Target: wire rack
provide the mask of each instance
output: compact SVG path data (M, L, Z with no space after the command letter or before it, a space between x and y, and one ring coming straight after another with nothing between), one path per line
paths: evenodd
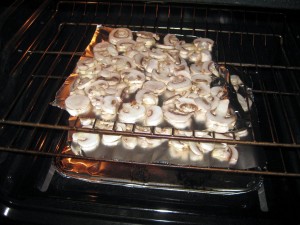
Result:
M300 177L298 166L300 161L300 120L297 115L300 111L300 62L297 58L297 54L300 50L299 43L290 28L286 14L279 12L269 12L234 9L214 8L204 6L192 5L149 3L136 3L84 2L60 1L56 5L46 1L40 7L27 21L10 41L5 50L8 56L5 66L5 75L7 79L4 106L0 111L0 151L6 151L39 155L94 159L81 156L62 154L69 131L73 130L106 134L115 134L194 141L213 142L211 139L196 137L194 132L190 137L174 135L174 128L171 135L158 135L153 129L148 133L135 132L135 125L130 132L116 131L115 126L110 130L104 130L73 127L68 124L69 114L49 104L53 100L58 89L72 72L94 33L97 24L113 27L127 27L133 30L145 30L162 34L173 33L187 37L207 37L216 41L213 58L219 63L232 68L237 71L246 84L251 84L257 110L256 123L259 127L251 129L251 141L237 140L212 139L217 142L244 145L263 146L262 150L267 153L267 166L258 170L243 170L205 167L192 169L237 173ZM174 165L166 165L174 167L183 167Z

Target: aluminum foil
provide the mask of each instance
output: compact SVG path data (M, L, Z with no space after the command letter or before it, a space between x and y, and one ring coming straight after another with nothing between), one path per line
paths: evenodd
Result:
M120 142L113 146L107 146L101 143L96 149L90 152L82 152L78 144L72 142L72 135L73 131L69 131L69 136L64 153L71 154L77 154L101 160L116 162L125 162L149 165L163 164L166 165L176 165L189 168L190 166L201 167L214 167L243 169L253 169L262 167L264 164L264 157L260 148L256 146L241 145L237 145L236 148L239 154L238 162L234 165L229 165L229 161L222 162L211 157L211 153L205 154L203 160L198 160L196 155L190 150L177 151L171 148L170 147L167 140L163 141L158 147L152 148L143 148L139 146L131 150L124 148L121 142ZM55 100L51 104L65 110L65 99L69 96L72 86L78 75L76 73L72 73L66 80L57 93ZM93 38L80 59L81 60L87 57L93 57L92 49L95 44L102 41L107 41L109 33L113 28L103 27L100 24L96 29ZM238 117L237 125L239 129L246 130L248 134L240 139L250 141L251 141L252 128L256 126L257 117L256 115L255 104L253 104L250 112L252 116L252 121L250 121L248 116L244 118ZM58 163L59 166L65 165L61 169L68 171L66 164L67 161L74 165L81 161L77 159L68 160L64 160L64 163ZM194 130L200 130L204 128L204 124L193 122L192 125L189 129ZM97 175L97 171L89 172L88 169L76 171L92 175ZM97 117L92 112L84 116L91 119L91 124L93 124L93 119ZM247 93L240 93L253 99L252 93L250 88L247 88ZM74 127L74 121L80 122L75 118L70 116L70 126ZM162 127L170 127L171 125L165 122L159 126ZM76 126L81 127L80 123L76 124ZM160 102L164 101L160 98Z

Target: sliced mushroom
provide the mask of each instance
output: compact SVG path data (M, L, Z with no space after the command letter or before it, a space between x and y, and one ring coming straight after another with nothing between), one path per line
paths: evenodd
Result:
M170 82L168 82L167 87L170 91L174 91L179 92L189 90L192 86L191 80L185 76L179 75L180 76L175 76L171 78Z
M212 51L213 45L214 45L214 41L210 39L206 38L198 38L193 41L193 42L198 49L206 49L210 51Z
M107 89L109 85L107 81L103 80L97 80L90 85L86 87L85 88L85 93L90 97L96 96L103 95L105 94L105 90Z
M129 123L134 123L144 118L146 111L145 107L143 105L133 102L131 103L123 103L122 108L119 113L119 118L120 122Z
M91 106L90 101L88 97L84 95L72 95L67 98L66 97L65 103L66 109L69 113L69 114L73 116L77 116L85 114L90 111L92 107Z
M154 106L151 106L146 109L145 124L147 126L156 126L160 124L162 122L163 118L163 113L161 107L156 105L152 105Z
M140 104L143 104L147 106L153 105L157 105L158 103L158 96L154 94L151 90L145 89L140 89L137 93L135 97L136 102Z
M103 134L102 137L102 143L107 146L114 146L118 144L121 138L121 135L111 135ZM125 124L117 123L116 126L116 131L124 131L126 130L126 126ZM113 127L110 127L110 129L111 131Z
M93 58L86 58L79 60L77 63L77 67L78 71L82 72L88 70L88 69L93 67L95 66L95 62Z
M191 113L182 112L176 109L176 108L175 104L168 104L163 106L163 111L165 119L172 122L183 123L188 122L192 115Z
M72 135L72 141L76 143L80 146L81 150L85 152L89 152L94 150L98 147L100 142L100 138L99 134L96 134L84 132L77 132Z
M189 142L189 147L192 152L198 156L201 156L201 159L203 159L204 155L199 145L199 143L195 142Z
M161 94L166 90L166 86L163 82L159 81L156 81L152 80L150 81L146 81L143 85L143 89L149 90L156 94L160 95Z
M196 103L194 99L190 98L181 97L176 100L175 101L176 108L182 112L188 113L192 113L198 110L199 109L197 104Z
M179 39L175 36L177 35L172 34L168 34L166 35L165 36L163 40L164 44L164 45L171 46L173 45L174 46L180 43Z
M206 125L209 130L212 131L223 133L227 132L228 130L233 128L236 122L236 116L233 114L228 114L228 108L229 100L227 99L223 99L225 100L220 100L219 104L215 111L214 112L210 111L207 111L206 116Z
M169 72L165 72L159 73L155 70L153 70L151 74L151 77L155 80L162 82L165 84L166 84L170 81L171 77L170 73Z
M212 57L210 51L206 49L202 49L200 53L201 53L201 62L211 61L212 59Z
M134 149L137 145L138 144L137 137L122 136L121 141L122 139L122 146L126 149L130 149L130 150Z
M119 103L116 97L115 96L107 95L109 96L105 96L103 100L103 106L102 108L105 113L110 114L115 114L117 110L118 104Z
M124 40L120 40L116 43L116 47L119 52L125 52L129 51L133 49L136 43L135 41L126 39Z
M109 34L109 42L115 45L116 45L118 41L123 40L127 40L129 41L133 39L132 31L130 29L126 28L115 28L117 29L113 29Z

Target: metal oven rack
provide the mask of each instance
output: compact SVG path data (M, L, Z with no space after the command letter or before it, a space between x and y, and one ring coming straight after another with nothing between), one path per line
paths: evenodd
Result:
M258 170L246 170L203 167L187 167L197 170L296 177L300 177L300 172L296 166L300 160L300 120L297 115L300 111L300 62L297 58L297 54L300 50L300 42L296 38L285 12L265 12L257 9L245 11L234 8L226 9L219 7L210 8L204 5L190 6L163 4L159 3L83 2L61 1L56 4L45 1L10 40L3 50L2 59L6 62L1 75L5 87L2 94L4 107L0 108L0 151L26 153L38 155L92 159L80 156L61 154L66 142L68 131L73 130L106 134L125 134L129 136L138 136L195 141L211 142L211 139L195 137L176 136L173 129L172 135L158 135L152 130L148 134L131 131L101 130L72 127L68 125L68 113L49 104L55 97L56 92L73 70L94 32L97 24L113 27L127 27L133 30L144 30L160 33L174 33L179 35L208 37L216 41L213 58L220 64L234 68L246 83L253 84L252 88L258 116L251 119L257 119L258 126L251 129L251 141L215 139L212 141L232 144L262 146L268 157L267 166ZM179 168L184 166L166 165Z

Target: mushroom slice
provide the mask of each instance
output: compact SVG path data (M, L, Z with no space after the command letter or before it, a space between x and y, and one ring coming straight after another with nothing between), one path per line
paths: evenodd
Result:
M163 120L163 113L161 107L156 105L152 105L154 106L151 106L146 109L145 124L147 126L156 126L160 124Z
M115 45L116 45L118 41L123 40L132 40L133 38L132 31L130 29L126 28L115 28L117 29L113 29L109 34L109 42Z
M126 149L130 149L130 150L135 148L137 145L138 144L137 137L122 136L121 141L122 139L122 146Z
M167 87L170 91L175 91L179 92L189 90L192 86L191 80L185 76L179 75L180 76L176 76L172 77L170 81L168 82Z
M197 62L190 65L190 70L192 75L195 74L200 74L202 69L202 63Z
M145 70L149 73L152 73L153 70L158 70L158 60L152 58L152 59L149 60L146 65L144 65Z
M173 122L184 123L188 121L191 117L192 114L191 113L187 113L176 110L175 104L167 104L169 105L164 105L163 108L164 117L169 121Z
M237 97L238 101L242 107L245 112L248 112L252 105L252 100L249 98L244 98L241 94L237 93ZM248 106L249 103L249 108Z
M113 64L115 64L117 71L120 71L126 69L134 68L135 66L134 61L130 58L126 56L117 56L113 58L112 63Z
M144 43L144 45L148 48L153 47L151 46L155 45L156 42L154 38L153 38L137 37L136 40L136 42L140 43Z
M192 62L197 62L202 60L202 54L198 52L192 51L194 52L190 52L188 56L188 59Z
M138 140L138 145L142 148L147 149L147 148L149 149L159 147L157 146L161 145L162 141L165 141L162 139L147 138L145 137L139 137Z
M165 36L163 40L165 46L166 45L170 45L168 46L172 45L171 46L173 45L174 46L180 43L179 39L177 38L175 34L168 34L166 35Z
M159 73L155 70L153 70L151 74L151 77L155 80L162 82L165 84L166 84L170 81L171 77L170 73L169 72L165 72Z
M156 47L161 49L168 50L172 50L176 48L172 45L169 45L156 43Z
M109 146L113 146L117 145L120 139L121 139L121 135L109 135L103 134L102 137L102 143L105 145ZM125 131L126 129L126 125L121 123L117 123L116 126L116 131ZM114 129L112 128L114 127L110 127L110 130Z
M144 118L146 111L145 107L142 105L135 102L131 103L123 103L122 108L119 113L119 118L120 122L129 123L134 123Z
M210 84L211 82L211 77L207 75L199 74L195 74L191 76L191 81L195 84L201 83Z
M95 80L96 79L91 79L87 77L84 77L78 76L74 84L74 87L78 89L84 89L92 84Z
M144 73L141 72L137 70L133 69L125 71L122 73L124 77L123 80L127 85L128 83L129 89L129 93L133 93L138 90L138 89L142 87L143 83L144 83L146 78L144 74Z
M160 61L164 60L168 57L167 56L161 49L157 49L153 48L150 52L149 50L149 56Z
M95 134L86 132L75 132L77 133L73 133L72 138L73 142L77 143L80 147L82 151L87 152L88 152L92 151L98 147L100 142L100 138L99 134Z
M90 111L92 107L90 103L90 101L88 97L84 95L72 95L67 98L66 97L65 103L66 109L69 113L70 115L74 116L78 116L84 114L85 114Z
M135 97L136 102L140 104L149 105L157 105L158 101L158 96L154 94L151 90L144 89L140 89L137 93Z
M176 150L177 151L181 151L179 152L186 150L190 149L189 148L189 142L185 141L171 140L169 140L168 143L170 147L174 147L172 148Z
M202 49L204 50L201 50L200 55L201 53L201 62L211 61L212 59L212 57L210 51L206 49Z
M212 48L214 44L214 41L208 38L198 38L193 41L193 42L195 46L199 49L206 49L210 51L212 51Z
M237 75L230 75L230 81L236 91L238 90L241 85L243 85L243 83L239 76Z
M115 114L117 110L118 105L118 101L116 97L111 95L107 95L109 96L105 96L103 100L103 106L102 108L105 113L110 114Z
M163 82L159 81L149 80L151 81L146 81L143 85L143 89L149 90L156 94L160 95L161 94L166 90L166 86Z
M228 115L228 108L229 100L227 99L223 99L225 100L220 100L219 104L215 111L213 113L212 110L206 112L206 125L209 130L212 131L223 133L227 132L228 130L233 128L236 122L236 116L234 115Z
M211 142L199 142L199 145L203 153L208 153L212 151L215 147L215 143ZM205 134L200 137L207 138L211 138L213 137L207 134Z
M216 159L222 162L229 162L229 161L231 157L232 153L230 149L227 145L223 145L223 147L220 147L221 145L220 146L215 148L212 152L211 156Z
M90 97L102 95L106 94L105 93L105 89L107 89L109 85L107 81L103 80L97 80L90 85L86 87L85 88L85 93Z
M195 155L200 156L201 156L201 159L203 159L204 155L199 145L199 143L195 142L187 142L189 143L189 147L190 149Z
M124 40L120 40L116 43L116 47L119 52L126 52L133 49L136 43L135 41L126 39Z
M90 68L95 66L95 62L93 58L86 58L79 60L77 63L77 69L80 71L85 71L89 69Z
M231 156L229 161L229 165L233 166L234 164L235 166L238 160L239 154L237 149L232 145L228 145L229 148L231 152Z
M93 50L94 54L96 52L106 52L108 48L108 47L113 46L115 46L108 42L103 42L105 41L98 43L94 45Z
M160 38L158 35L151 32L143 31L139 31L135 34L139 37L146 38L154 38L155 40L159 40Z
M175 101L176 108L182 112L189 113L191 113L197 111L199 109L197 104L196 104L194 99L190 98L181 97L176 100Z

